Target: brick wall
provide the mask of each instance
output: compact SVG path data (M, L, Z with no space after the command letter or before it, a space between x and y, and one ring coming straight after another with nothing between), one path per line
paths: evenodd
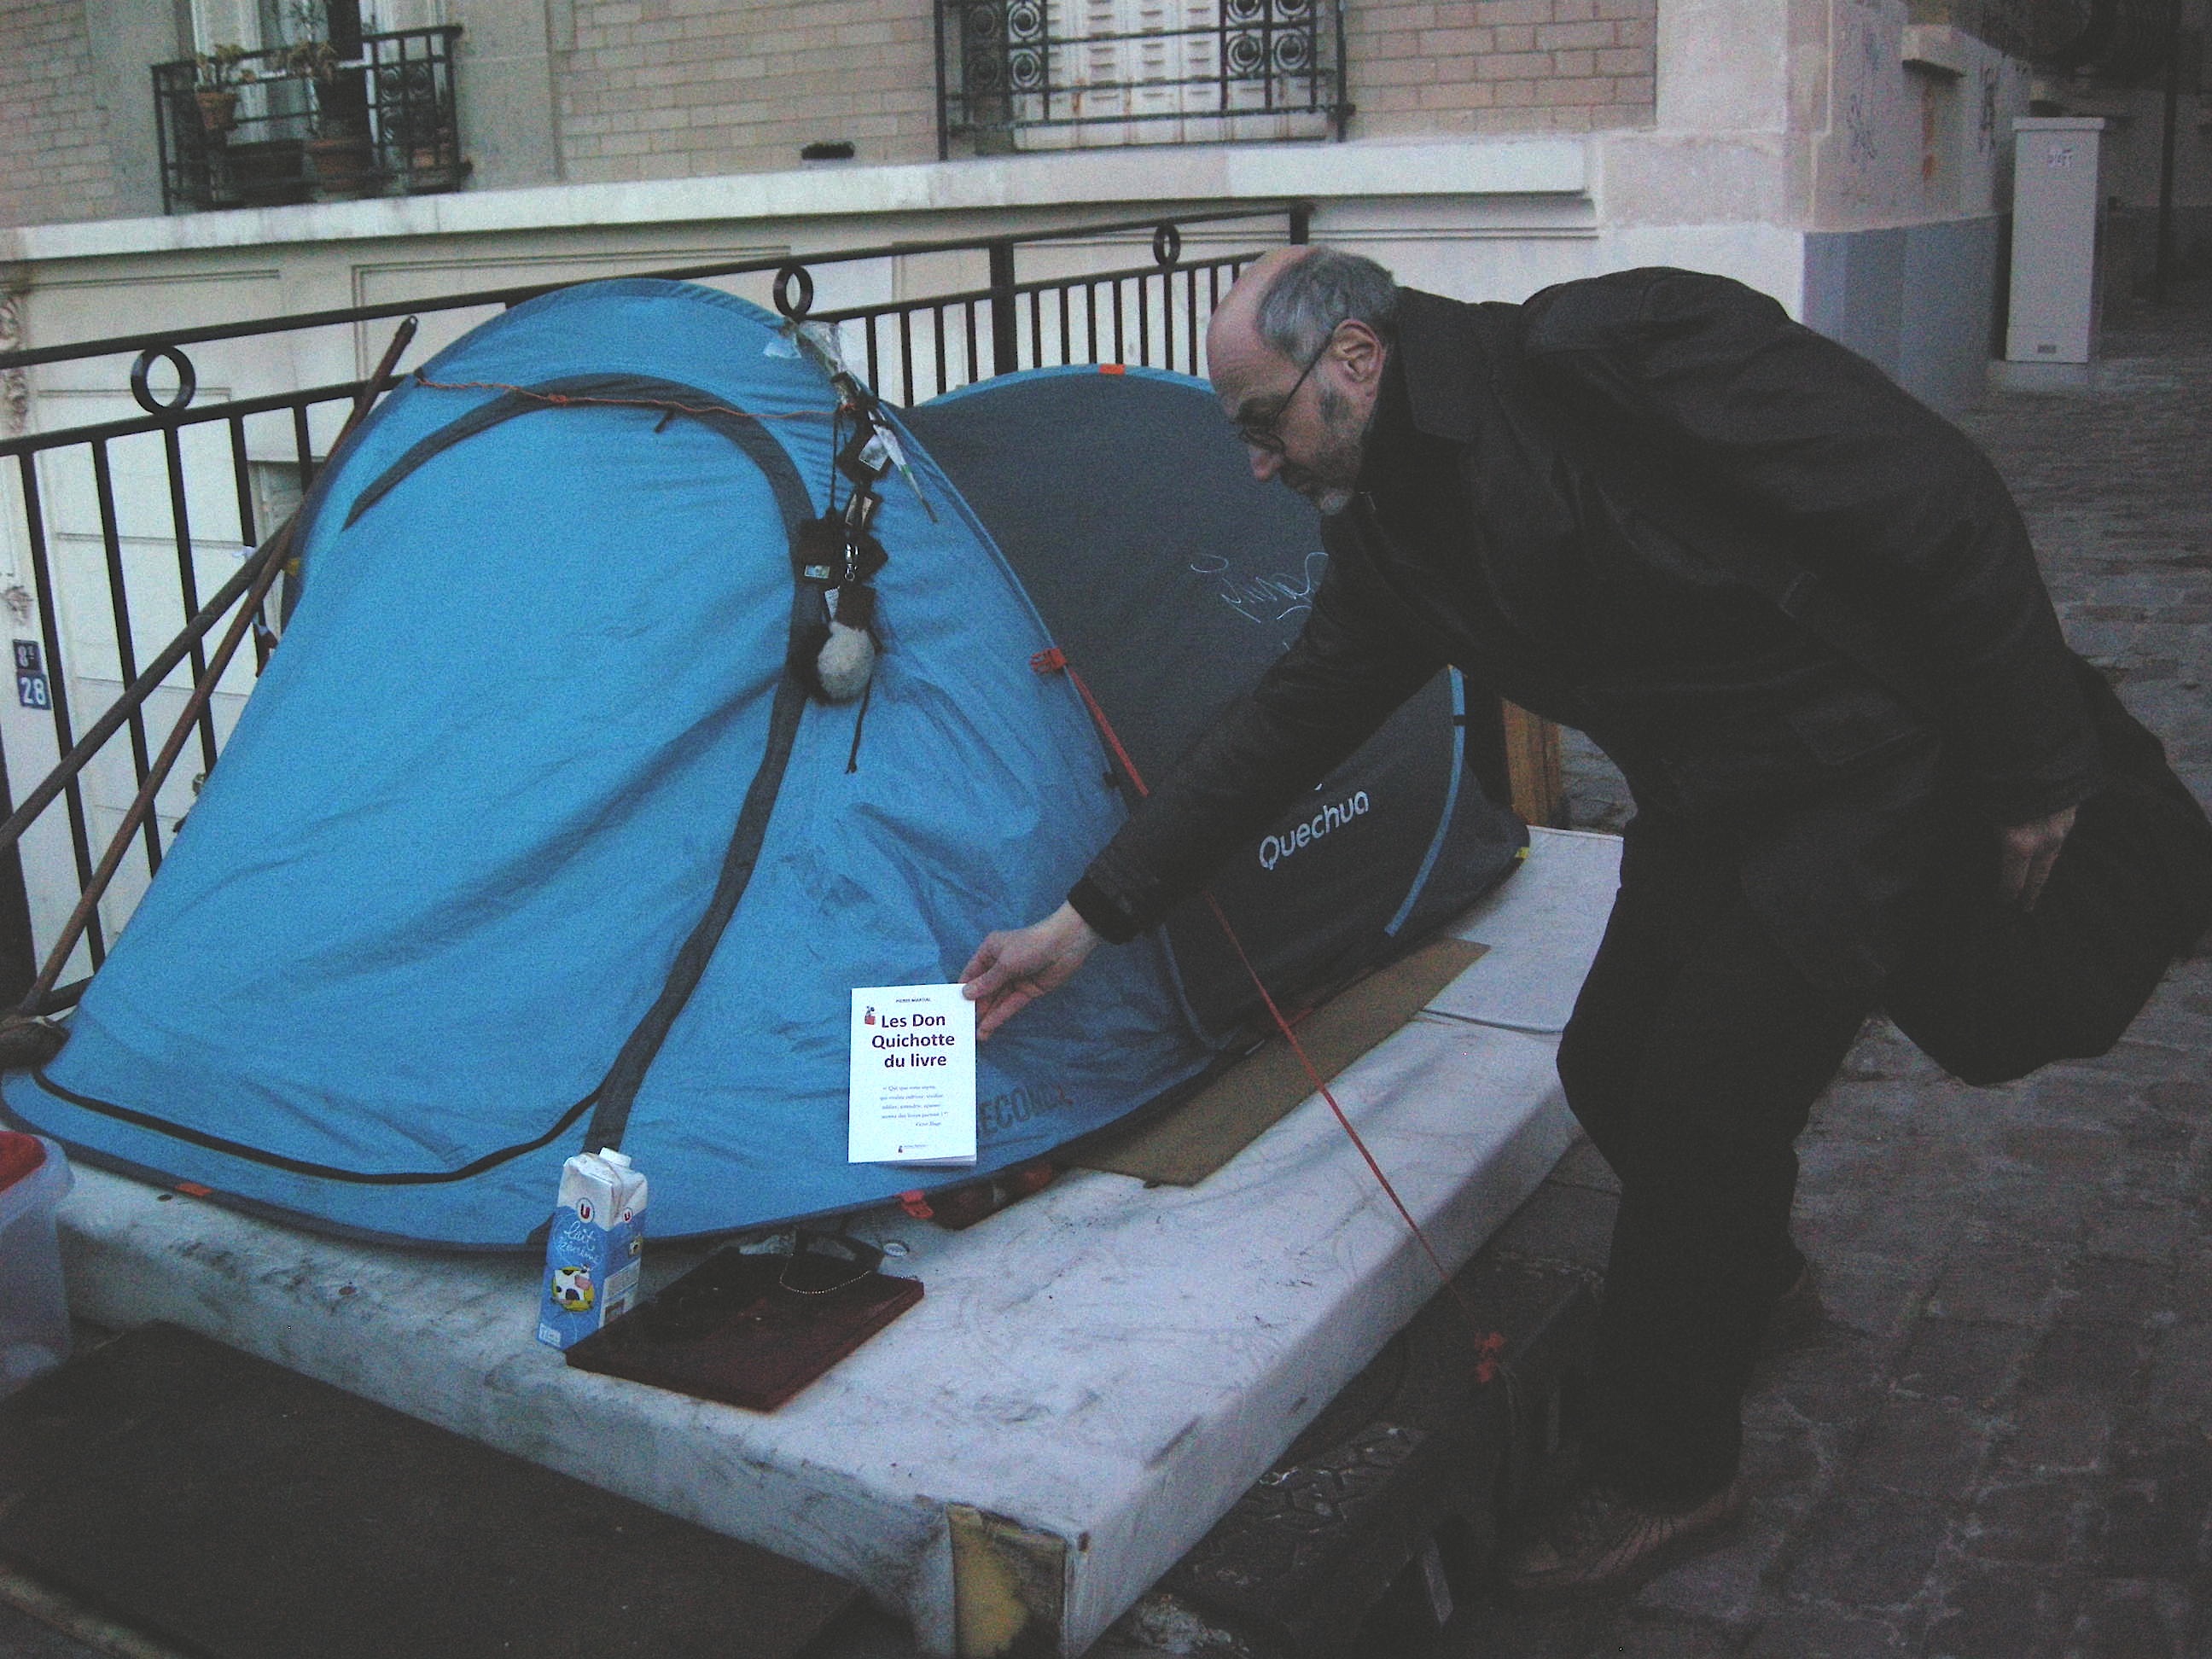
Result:
M11 226L100 217L115 212L116 185L104 112L94 90L92 55L81 0L0 0L0 225Z
M556 59L556 118L567 178L580 181L615 181L790 167L808 142L848 139L863 161L923 161L936 155L933 0L574 0L574 43ZM1354 137L1604 128L1650 124L1654 111L1654 0L1345 0ZM105 216L120 210L107 124L97 94L82 0L0 0L0 223L21 224ZM120 159L151 173L151 155Z
M936 157L933 10L931 0L575 0L574 48L558 61L558 118L566 173L574 180L622 180L787 167L797 165L801 145L816 141L850 140L862 162L933 160Z
M1656 109L1656 0L1345 0L1350 94L1358 112L1351 131L1358 137L1397 137L1472 131L1583 131L1652 125Z
M569 178L620 180L789 167L809 141L849 139L862 161L926 161L935 156L933 0L575 0L575 46L559 63L559 125ZM1655 0L1345 0L1354 136L1388 137L1469 131L1577 131L1651 124L1655 100Z

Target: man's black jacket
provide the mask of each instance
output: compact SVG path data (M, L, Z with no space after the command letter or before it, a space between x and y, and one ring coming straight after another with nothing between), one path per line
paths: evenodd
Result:
M1862 359L1790 319L1775 302L1727 278L1650 269L1559 285L1520 305L1469 305L1406 289L1353 504L1323 524L1331 562L1302 637L1131 817L1071 896L1108 939L1125 939L1154 922L1447 663L1522 706L1589 732L1623 769L1639 807L1632 842L1693 844L1739 860L1742 888L1798 965L1825 983L1862 982L1882 972L1903 895L1919 878L1945 817L1964 808L1992 825L2026 823L2081 801L2098 781L2094 744L2023 524L1995 471L1967 440ZM1725 570L1720 539L1815 571L1838 600L1873 618L1936 695L1937 729Z

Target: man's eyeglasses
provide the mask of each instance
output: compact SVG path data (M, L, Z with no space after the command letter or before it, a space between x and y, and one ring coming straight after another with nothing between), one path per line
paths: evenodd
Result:
M1239 438L1247 447L1280 457L1286 452L1279 428L1307 379L1328 352L1335 337L1333 330L1316 351L1310 356L1285 394L1280 398L1271 413L1262 417L1241 418L1234 423Z

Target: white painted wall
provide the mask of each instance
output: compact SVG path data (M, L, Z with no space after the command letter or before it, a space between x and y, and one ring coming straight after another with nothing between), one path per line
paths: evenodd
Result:
M2008 204L2010 121L2027 112L2032 83L2026 67L1971 35L1948 27L1910 25L1904 0L1830 0L1833 42L1825 119L1813 143L1812 223L1823 230L1877 228L2002 212Z

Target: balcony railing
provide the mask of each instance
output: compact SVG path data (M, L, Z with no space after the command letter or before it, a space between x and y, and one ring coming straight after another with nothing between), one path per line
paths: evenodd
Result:
M956 139L981 153L1149 143L1196 143L1342 136L1349 115L1341 0L936 0L940 156L950 156Z
M165 211L280 205L312 200L453 190L462 184L470 168L459 152L453 52L459 26L364 34L359 57L341 58L326 43L315 42L247 53L216 66L192 59L156 64L152 72Z

